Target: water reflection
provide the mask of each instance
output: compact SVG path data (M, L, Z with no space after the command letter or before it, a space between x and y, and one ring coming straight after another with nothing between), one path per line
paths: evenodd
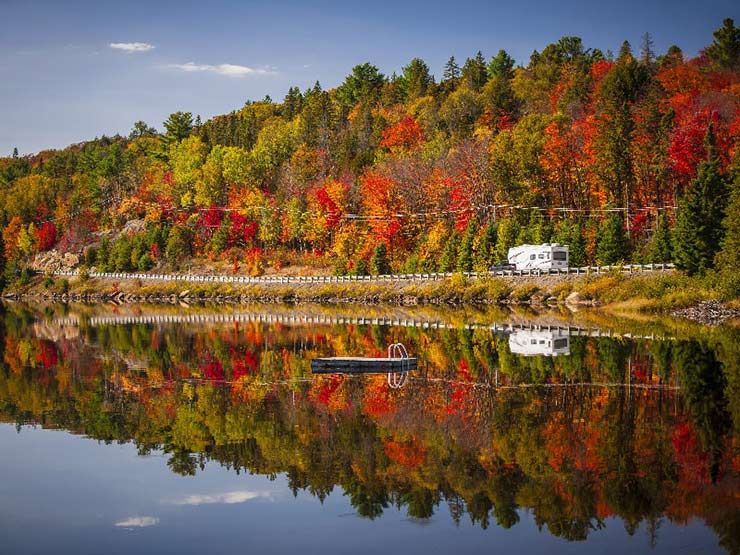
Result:
M126 315L126 322L52 314L46 319L12 307L6 311L0 341L4 350L0 381L0 420L21 425L30 423L67 430L107 442L133 442L141 455L164 451L168 468L178 475L197 476L210 460L233 470L269 476L284 475L292 493L307 492L323 501L340 487L359 516L375 520L396 507L413 519L429 519L444 507L456 524L469 520L479 527L507 529L517 525L525 512L553 536L583 542L617 517L630 535L644 525L659 543L661 522L685 525L695 518L707 523L726 552L737 553L740 548L740 445L736 436L740 419L740 335L733 331L717 332L705 341L678 336L659 341L647 333L607 338L570 325L435 326L375 324L256 318L203 320ZM418 370L404 377L403 387L392 387L388 376L311 375L310 359L331 356L385 356L387 344L403 342L418 359ZM237 490L169 499L171 506L233 504L270 496L269 491ZM122 527L155 527L156 517L136 516L115 524Z

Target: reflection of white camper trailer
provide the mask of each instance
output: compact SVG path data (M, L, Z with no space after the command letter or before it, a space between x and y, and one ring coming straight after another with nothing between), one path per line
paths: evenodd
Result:
M526 244L508 249L508 262L516 267L517 270L540 269L555 269L568 268L569 262L569 247L566 245L561 245L557 243L547 243L540 245L530 245Z
M527 356L562 356L570 354L570 346L569 335L559 331L537 330L514 330L509 337L509 348L512 353Z

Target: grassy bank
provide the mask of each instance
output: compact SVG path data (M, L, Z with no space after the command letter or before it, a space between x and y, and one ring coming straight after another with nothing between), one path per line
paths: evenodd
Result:
M114 299L124 301L222 300L236 302L296 302L390 304L447 304L451 305L502 304L524 304L541 305L561 303L609 305L624 311L663 312L694 305L706 300L717 300L737 304L740 279L715 275L701 278L689 277L677 272L663 273L627 274L616 272L594 276L561 275L501 278L467 279L460 274L445 280L425 282L361 282L314 284L254 284L149 282L138 279L115 281L81 277L70 278L37 277L16 282L7 288L5 294L17 297L102 301Z

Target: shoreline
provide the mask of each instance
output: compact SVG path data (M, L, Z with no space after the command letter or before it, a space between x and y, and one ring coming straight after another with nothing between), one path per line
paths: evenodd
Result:
M499 306L530 306L534 308L579 307L599 307L604 311L665 316L692 321L707 326L713 326L740 318L740 308L736 301L723 303L712 296L712 291L699 289L685 276L674 273L645 275L611 273L593 276L563 275L526 276L514 278L467 278L460 273L442 280L422 282L407 281L281 284L277 283L244 284L220 283L145 282L137 278L112 282L108 279L75 277L69 280L36 276L26 284L13 284L2 296L7 300L31 302L79 302L93 304L190 304L206 303L239 305L248 304L305 304L387 306L437 306L449 308Z

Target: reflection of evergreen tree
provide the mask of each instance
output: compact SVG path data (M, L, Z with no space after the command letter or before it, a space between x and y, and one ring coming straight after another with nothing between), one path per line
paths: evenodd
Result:
M655 368L663 384L667 381L671 371L672 361L672 344L668 341L654 341L651 346L651 351L653 358Z
M517 494L525 479L524 475L519 467L507 467L502 465L494 476L494 480L491 486L491 492L493 504L493 514L496 519L498 525L506 529L510 528L514 525L519 522L518 507L516 500Z
M623 519L626 531L631 535L635 533L641 521L645 518L662 511L663 507L656 507L658 500L651 498L650 476L645 476L645 469L640 468L637 462L638 456L635 443L636 427L636 408L631 391L619 388L616 399L611 399L613 417L608 424L605 441L606 451L603 455L610 478L604 485L604 493L606 500Z
M175 473L182 476L193 476L196 474L197 462L195 457L191 453L186 450L180 449L174 449L171 453L171 455L167 462L168 467Z
M604 338L597 338L599 370L604 374L612 381L620 383L625 380L627 362L632 346L620 339Z
M359 515L365 518L372 520L379 517L383 514L384 509L388 507L389 498L385 491L371 488L354 478L350 484L344 486L345 494L349 496L352 506L356 508Z
M695 341L681 341L675 345L674 359L694 427L701 440L702 446L709 456L710 474L713 481L717 480L721 456L724 450L724 436L728 429L727 400L725 396L726 378L714 352L706 344Z
M434 507L439 501L439 494L428 489L416 487L405 493L400 496L401 503L406 506L407 510L408 516L412 518L425 519L431 518L434 514Z

